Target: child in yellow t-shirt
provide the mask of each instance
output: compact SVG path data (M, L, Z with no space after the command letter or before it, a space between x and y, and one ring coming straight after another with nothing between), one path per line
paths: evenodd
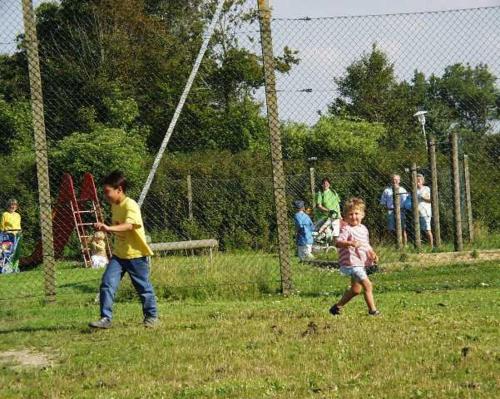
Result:
M0 231L16 234L21 230L21 217L19 213L17 213L18 203L16 199L10 199L7 204L7 211L3 213L0 222Z
M114 235L113 255L103 275L100 290L100 307L101 319L88 325L93 328L110 328L111 324L114 296L124 273L128 273L137 292L141 298L144 317L144 327L153 327L157 325L158 321L156 300L154 290L149 277L149 258L153 253L147 243L140 209L138 204L132 199L126 196L127 181L122 171L114 171L104 179L104 195L111 205L112 225L107 225L103 223L95 223L94 228L99 231L110 233Z

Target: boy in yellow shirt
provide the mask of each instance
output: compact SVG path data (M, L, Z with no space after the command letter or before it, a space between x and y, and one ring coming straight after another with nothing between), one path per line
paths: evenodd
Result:
M16 199L10 199L7 204L7 211L3 213L0 222L0 231L7 232L15 234L21 230L21 217L19 213L17 213L18 203Z
M97 230L114 234L113 255L103 275L100 290L100 307L101 319L88 325L91 327L105 329L111 327L112 309L115 293L124 274L128 273L137 292L141 299L144 317L144 327L155 327L158 322L157 307L154 290L149 277L149 258L153 253L146 242L145 233L140 208L134 200L126 196L127 181L122 171L114 171L104 179L104 195L111 205L112 221L112 226L97 222L93 227Z

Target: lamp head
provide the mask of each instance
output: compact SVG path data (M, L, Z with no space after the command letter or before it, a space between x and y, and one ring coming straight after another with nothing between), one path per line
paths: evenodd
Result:
M426 121L425 116L426 113L427 115L427 111L422 110L417 112L412 116L416 117L421 125L424 126Z

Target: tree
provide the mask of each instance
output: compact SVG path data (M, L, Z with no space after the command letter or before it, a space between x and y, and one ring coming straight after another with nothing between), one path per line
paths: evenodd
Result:
M497 106L500 96L500 92L495 84L496 78L489 69L487 65L479 64L473 68L469 65L457 64L446 67L443 76L437 79L438 92L441 100L453 111L453 115L464 127L469 128L476 133L482 134L488 131L492 119L498 117L500 108Z
M202 41L206 24L212 17L216 2L200 0L179 1L119 0L63 0L59 3L42 3L37 9L37 24L46 115L47 130L51 139L60 140L76 131L90 131L89 118L108 126L113 118L105 100L114 97L118 87L124 98L132 98L140 110L136 123L149 127L147 141L150 148L156 149L164 136ZM232 151L240 151L261 138L262 118L258 110L261 105L254 98L253 94L264 82L260 56L239 45L237 32L256 18L255 12L245 10L243 0L230 0L225 3L223 14L170 143L170 148L175 151L189 151L203 147L221 146ZM0 59L0 89L9 101L20 86L24 96L28 95L24 69L26 60L21 38L21 52ZM294 51L286 47L276 59L278 71L286 73L298 60Z
M374 44L371 53L363 55L360 60L356 61L347 67L345 76L334 79L340 94L329 107L330 113L337 115L344 115L354 116L372 122L382 122L386 119L387 111L387 104L391 101L392 95L392 91L396 83L393 64L390 63L387 55Z
M432 75L426 78L424 74L416 70L411 81L396 82L392 65L386 55L374 44L370 54L365 54L357 61L348 66L344 76L336 79L340 95L332 103L329 108L331 114L349 118L358 118L364 120L383 123L388 131L383 145L401 153L422 152L424 148L419 126L412 114L422 107L429 112L427 120L427 131L442 139L446 138L450 127L454 123L474 134L483 134L489 130L492 120L499 116L500 93L495 84L496 78L486 66L481 64L473 68L468 65L456 64L446 67L442 76Z
M316 124L310 128L302 124L290 123L284 124L283 131L284 153L286 159L306 159L313 156L322 159L335 159L338 163L352 159L366 159L376 154L379 148L379 142L386 136L386 130L382 124L342 119L332 116L322 116Z
M54 170L68 172L78 179L86 172L91 172L98 181L108 174L111 170L118 169L125 171L132 187L131 196L137 195L142 187L149 165L149 157L146 150L145 140L137 135L128 133L120 129L106 127L101 125L96 127L91 133L74 133L60 141L50 153L51 165Z

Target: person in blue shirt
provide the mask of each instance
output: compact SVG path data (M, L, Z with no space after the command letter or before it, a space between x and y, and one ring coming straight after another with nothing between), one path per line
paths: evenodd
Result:
M301 261L314 258L312 254L313 235L312 234L314 230L314 225L311 219L305 212L305 206L304 201L297 200L293 203L297 211L294 216L294 220L296 228L297 238L298 256Z

